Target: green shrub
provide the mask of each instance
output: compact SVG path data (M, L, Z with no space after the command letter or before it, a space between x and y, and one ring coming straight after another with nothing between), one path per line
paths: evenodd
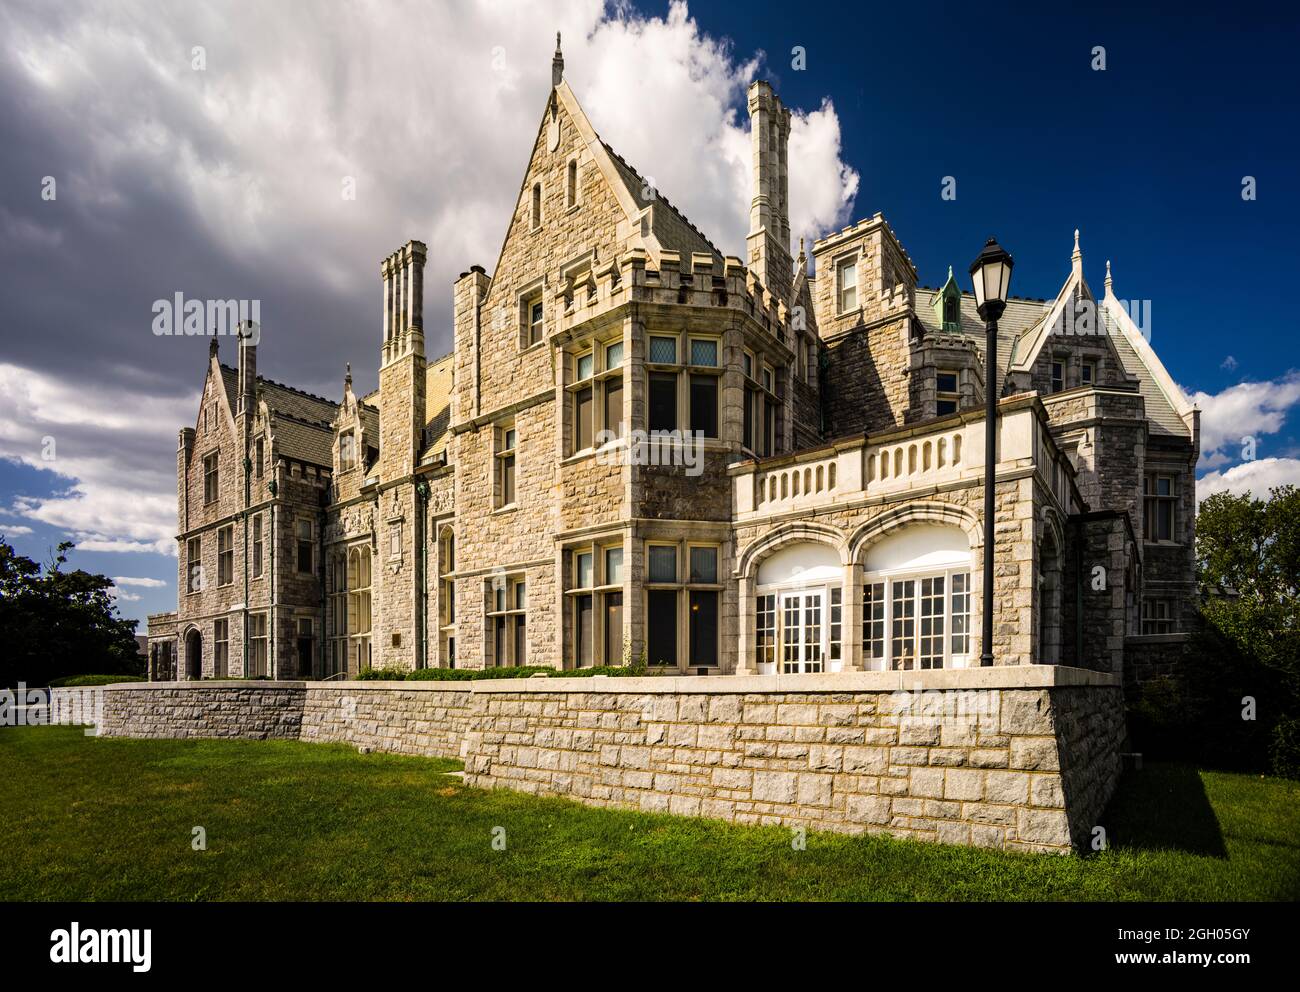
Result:
M390 668L367 668L362 669L357 676L357 680L364 681L398 681L405 680L408 676L408 672L402 669Z
M1275 725L1269 749L1270 762L1273 773L1279 776L1292 779L1300 779L1300 719L1285 716Z
M139 676L125 675L90 674L72 676L51 680L50 688L97 686L129 682L141 682L145 680Z
M544 666L527 666L493 667L482 669L423 668L412 671L392 668L365 668L357 677L359 681L470 681L475 680L529 678L534 676L557 677L589 677L601 675L616 677L631 677L644 676L647 670L641 665L625 666L604 666L566 670L560 670Z

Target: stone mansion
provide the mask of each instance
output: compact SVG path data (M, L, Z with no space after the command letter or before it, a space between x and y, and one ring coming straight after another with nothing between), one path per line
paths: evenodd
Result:
M752 141L752 216L743 259L723 253L597 135L567 82L558 48L531 154L493 271L472 264L452 285L453 347L443 358L427 358L423 313L425 244L410 240L381 262L382 330L377 392L356 396L348 372L339 403L261 377L254 337L240 338L232 366L212 346L196 422L178 432L178 610L149 617L151 679L321 679L376 668L646 665L679 675L784 674L978 666L982 596L994 596L996 665L1060 664L1122 674L1150 646L1177 635L1194 605L1193 526L1199 418L1113 291L1109 267L1100 299L1084 279L1078 234L1061 289L1050 300L1012 298L1000 323L996 368L985 364L984 325L951 270L940 288L926 288L893 228L878 214L792 252L788 205L790 113L765 81L748 88ZM998 394L997 465L984 465L985 391ZM984 472L996 473L996 547L983 547ZM995 589L982 589L981 561L995 554Z

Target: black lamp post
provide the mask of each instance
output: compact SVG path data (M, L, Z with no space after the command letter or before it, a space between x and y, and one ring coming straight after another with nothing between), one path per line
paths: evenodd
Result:
M980 254L970 266L978 313L986 325L985 389L986 393L983 590L982 597L983 612L981 666L993 665L994 546L997 390L997 340L998 320L1005 309L1014 260L991 236Z

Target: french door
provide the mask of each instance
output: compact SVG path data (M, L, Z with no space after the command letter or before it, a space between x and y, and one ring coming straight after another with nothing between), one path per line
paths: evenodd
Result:
M782 674L824 672L824 590L787 592L781 594L781 630Z

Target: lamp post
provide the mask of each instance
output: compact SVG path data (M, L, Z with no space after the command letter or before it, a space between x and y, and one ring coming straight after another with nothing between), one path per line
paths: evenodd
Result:
M984 542L982 603L983 609L981 666L993 665L994 543L997 396L997 340L998 320L1005 309L1011 273L1015 261L991 236L980 254L970 266L979 316L986 323L985 387L986 397L984 507Z

